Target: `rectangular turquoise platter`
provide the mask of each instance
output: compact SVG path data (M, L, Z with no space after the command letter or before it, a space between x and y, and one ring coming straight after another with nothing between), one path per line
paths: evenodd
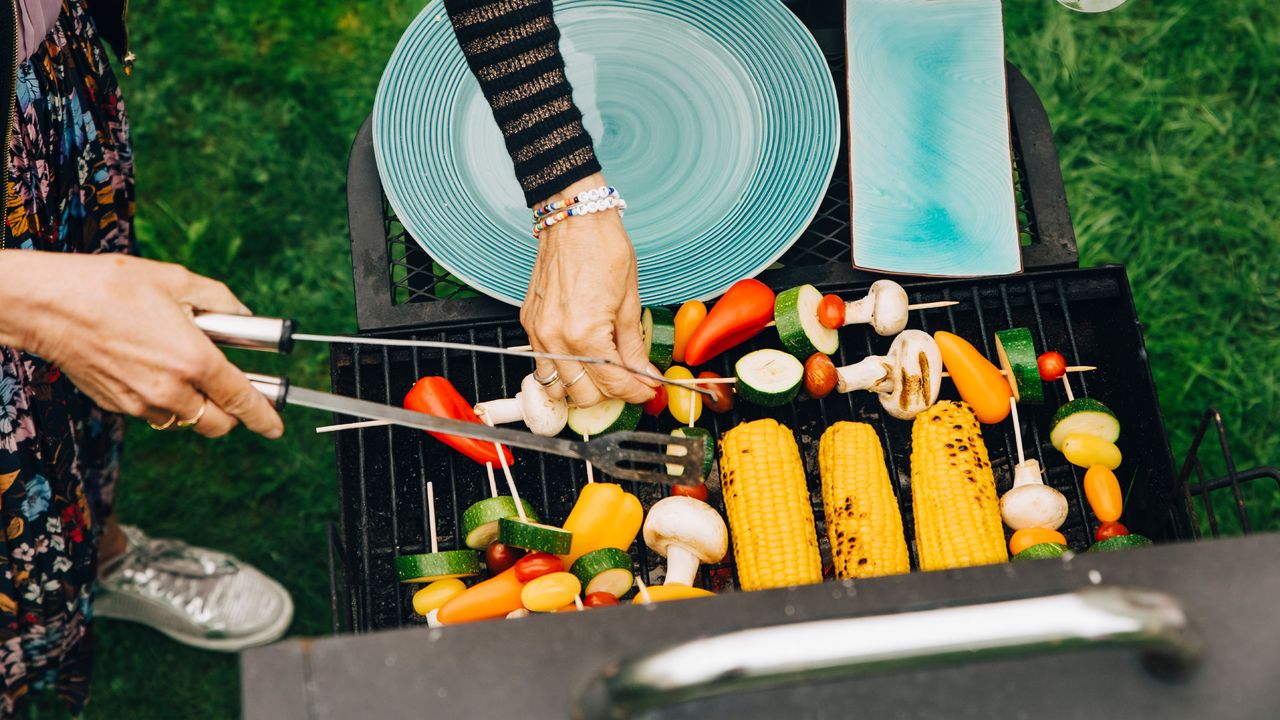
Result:
M866 270L894 274L961 277L1018 273L1022 268L1015 207L1004 59L1001 0L846 0L853 266Z

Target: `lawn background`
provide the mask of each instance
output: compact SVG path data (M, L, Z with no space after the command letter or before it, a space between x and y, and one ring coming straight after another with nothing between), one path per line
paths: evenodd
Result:
M1280 222L1280 175L1274 149L1280 146L1280 4L1270 0L1133 0L1119 11L1098 17L1075 14L1048 0L1006 2L1007 54L1036 87L1052 119L1084 265L1123 261L1130 271L1175 455L1180 459L1203 409L1212 403L1224 411L1241 467L1280 463ZM137 68L123 83L136 145L139 236L144 253L223 279L259 312L302 318L311 329L354 330L350 267L345 218L345 165L350 139L369 110L382 65L422 3L253 0L157 0L133 3L131 20ZM130 426L119 504L122 517L152 532L232 551L285 582L298 604L292 635L329 632L324 525L337 512L332 443L307 431L323 417L289 409L290 433L272 444L241 432L217 443ZM229 718L239 716L236 658L187 650L147 629L105 622L98 625L98 657L90 718ZM259 354L234 357L244 368L286 373L305 386L325 387L328 361L322 349L300 348L288 360ZM1280 499L1270 490L1249 493L1255 519L1280 527ZM35 718L63 716L46 698L31 710Z

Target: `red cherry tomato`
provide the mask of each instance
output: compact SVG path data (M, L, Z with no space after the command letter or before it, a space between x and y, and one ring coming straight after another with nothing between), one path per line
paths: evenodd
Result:
M659 385L655 390L655 396L647 402L643 404L643 413L653 416L659 416L666 408L668 404L668 394L665 385Z
M512 567L524 554L523 550L495 542L488 546L485 557L488 570L493 575L497 575Z
M703 404L714 412L723 413L731 411L734 404L734 399L731 385L718 383L699 385L700 388L710 391L715 397L711 398L703 397ZM718 379L722 377L714 372L703 371L696 376L701 379Z
M676 496L683 496L690 497L705 502L708 497L708 490L705 483L699 483L695 485L681 485L677 484L671 486L671 495Z
M821 325L829 329L838 329L844 325L846 308L844 301L838 295L828 294L823 297L818 309L818 318Z
M1095 540L1099 542L1114 537L1122 536L1130 534L1129 530L1122 524L1118 522L1103 522L1098 528L1095 533Z
M583 600L584 606L591 608L618 605L619 601L613 594L606 592L595 592L586 595Z
M1059 380L1065 375L1067 365L1064 357L1059 351L1049 351L1042 354L1038 357L1038 368L1041 379L1047 382L1053 382Z
M526 583L536 578L552 573L564 571L564 564L558 556L540 552L532 552L515 563L515 578L522 583Z

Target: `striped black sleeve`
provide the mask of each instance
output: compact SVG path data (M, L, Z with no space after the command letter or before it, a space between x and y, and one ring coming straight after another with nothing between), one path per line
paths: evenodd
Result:
M573 103L571 87L565 75L563 59L558 49L559 31L554 22L551 0L444 0L458 41L501 129L527 204L532 207L578 180L600 171L590 136L583 127L581 113Z

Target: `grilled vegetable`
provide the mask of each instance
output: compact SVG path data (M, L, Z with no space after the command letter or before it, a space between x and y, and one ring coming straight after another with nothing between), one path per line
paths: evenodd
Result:
M820 440L819 455L825 521L836 578L864 578L909 572L909 561L900 512L886 468L879 437L871 426L864 423L838 422L825 431Z
M660 415L667 408L669 400L666 385L659 385L654 389L655 393L654 397L642 405L642 409L645 414L656 417Z
M561 528L529 521L523 522L517 518L502 518L499 522L499 541L507 545L532 551L555 554L565 554L569 552L572 544L572 533Z
M736 362L737 391L743 400L759 405L769 407L784 405L794 399L799 392L804 374L803 364L792 355L774 349L763 349L746 354Z
M1055 449L1061 450L1066 437L1077 434L1091 435L1112 443L1116 442L1120 435L1120 424L1114 413L1102 403L1090 398L1079 398L1065 404L1055 412L1050 422L1050 441Z
M532 612L553 612L575 599L582 590L581 582L573 574L561 571L541 576L524 585L521 594L522 605Z
M1046 382L1053 382L1062 378L1066 373L1067 364L1064 356L1059 351L1048 351L1038 356L1037 361L1038 371L1041 379Z
M970 405L979 421L986 424L994 424L1003 421L1010 413L1009 398L1013 395L1009 383L995 366L982 355L974 346L964 339L949 332L940 331L933 334L943 361L961 397Z
M891 415L899 419L911 419L936 402L941 386L942 358L936 342L928 334L918 330L905 330L896 337L885 356L869 356L858 363L836 369L836 390L843 393L864 390L877 393L882 407ZM816 369L822 365L821 360L814 360Z
M837 330L844 325L846 310L845 302L838 296L831 293L823 296L818 309L818 318L821 325L826 328Z
M700 563L716 563L723 559L728 549L728 534L723 520L715 509L704 502L686 497L672 496L660 500L652 506L644 523L643 536L648 547L658 554L667 558L667 574L664 584L692 585Z
M866 296L858 300L846 303L844 325L870 323L876 333L882 336L893 336L903 331L908 319L909 299L904 288L896 282L889 280L878 280L871 285Z
M1129 535L1130 533L1126 526L1118 522L1103 522L1095 532L1095 541L1100 542L1111 538Z
M522 380L521 389L514 398L489 401L478 404L472 409L482 421L492 425L498 425L523 421L532 433L544 436L555 436L565 428L568 415L568 407L565 398L552 399L546 389L531 372Z
M1068 551L1068 546L1054 542L1046 542L1030 546L1013 556L1012 560L1019 561L1026 560L1047 559L1060 557Z
M1122 461L1122 454L1118 447L1113 443L1092 435L1080 434L1074 434L1066 437L1063 442L1062 451L1067 460L1073 464L1083 468L1090 468L1096 465L1100 465L1112 470L1118 467Z
M739 425L727 432L722 439L720 465L722 488L732 536L734 554L741 588L748 591L822 582L822 571L811 504L798 447L790 430L770 418Z
M1010 539L1009 544L1010 553L1016 556L1031 547L1041 544L1057 544L1065 546L1067 542L1065 536L1055 530L1044 528L1028 528L1016 531Z
M400 582L430 582L443 579L473 576L480 573L478 555L472 549L447 551L399 556L393 560Z
M715 397L709 398L704 398L703 402L706 407L716 413L725 413L732 410L734 403L732 389L721 383L699 384L700 388L709 391ZM716 373L708 371L698 372L697 379L719 379L722 377Z
M681 306L675 316L674 340L672 360L676 363L685 363L685 352L689 338L707 316L707 308L701 301L688 301Z
M837 330L824 326L819 319L819 310L823 300L822 294L812 285L803 285L783 291L777 295L774 306L774 318L778 334L784 347L798 358L806 358L816 352L831 354L839 349L839 335Z
M665 585L646 588L646 590L637 594L631 604L646 604L691 599L715 596L712 592L700 588L677 585Z
M516 577L520 582L527 583L536 578L548 574L565 570L564 564L558 556L540 552L534 552L526 555L514 564Z
M1044 386L1039 374L1033 339L1030 330L1024 327L1020 327L995 332L995 341L999 362L1016 401L1031 404L1042 404L1044 400Z
M773 318L775 299L773 291L756 279L743 279L734 284L719 300L694 331L685 350L685 361L692 366L700 365L714 358L723 352L750 339L764 330Z
M445 377L428 376L420 379L404 397L403 405L406 409L431 415L469 422L482 423L471 406ZM432 436L480 464L492 463L496 467L502 464L498 452L499 447L508 465L515 462L508 448L491 442L434 432L429 432Z
M515 548L495 542L489 545L485 552L485 563L490 575L497 575L512 567L525 554L522 549Z
M1089 467L1084 478L1084 488L1087 499L1096 517L1105 523L1113 523L1120 518L1123 506L1123 500L1121 490L1117 478L1110 468L1100 465Z
M573 432L579 436L583 435L596 436L618 431L633 430L637 427L643 411L641 405L630 404L620 399L606 399L593 406L584 408L578 407L570 408L568 412L568 425Z
M441 607L448 601L465 590L466 586L461 580L454 578L436 580L414 593L412 600L413 608L416 613L424 617Z
M714 467L715 457L715 443L714 436L708 431L702 428L692 427L679 427L672 431L671 435L675 437L694 438L702 438L704 446L704 461L702 471L702 479L709 477ZM667 446L666 453L679 457L687 454L686 447L674 444ZM670 475L680 476L683 470L682 466L674 464L667 464L667 470ZM676 487L690 487L688 486L672 486Z
M446 602L438 611L438 621L448 625L505 617L508 613L521 608L521 595L524 585L516 579L513 567L493 577L473 586Z
M912 432L911 482L917 551L922 571L1005 562L1007 557L993 473L977 419L967 404L942 400L915 417Z
M583 599L584 606L588 608L604 607L618 605L619 603L618 597L608 592L588 592Z
M1089 552L1108 552L1124 550L1146 546L1153 544L1151 540L1141 535L1135 534L1128 534L1114 537L1101 541L1090 547Z
M825 354L818 352L810 356L804 363L804 372L803 387L805 394L814 399L820 399L827 396L836 388L838 379L837 371L831 359Z
M665 371L672 363L675 340L675 326L674 317L670 310L661 306L644 307L642 314L642 333L649 361L661 371Z
M672 496L689 497L701 501L706 502L709 496L709 492L705 482L694 485L672 485L670 490Z
M603 548L616 548L624 551L631 546L640 530L643 517L643 510L640 502L635 495L624 491L619 485L612 483L597 482L585 485L563 526L573 536L571 549L560 557L566 567L571 567L576 560L591 551Z
M668 386L669 410L672 416L683 425L689 425L697 421L702 412L702 396L689 389L675 385ZM694 376L687 368L677 365L673 365L664 373L665 377L674 380L692 380Z
M1013 488L1000 499L1001 518L1006 525L1015 530L1035 527L1056 529L1062 525L1068 512L1068 503L1062 493L1044 484L1040 464L1036 459L1029 459L1015 466Z
M607 593L616 598L626 594L634 584L634 576L632 572L632 560L629 554L616 548L602 548L585 554L574 563L570 570L580 581L587 594Z
M466 546L478 550L487 548L498 539L498 523L500 519L508 517L519 517L519 512L516 507L515 500L510 496L497 496L478 501L467 508L462 515L462 528ZM532 506L521 498L526 517L535 522L539 519Z

